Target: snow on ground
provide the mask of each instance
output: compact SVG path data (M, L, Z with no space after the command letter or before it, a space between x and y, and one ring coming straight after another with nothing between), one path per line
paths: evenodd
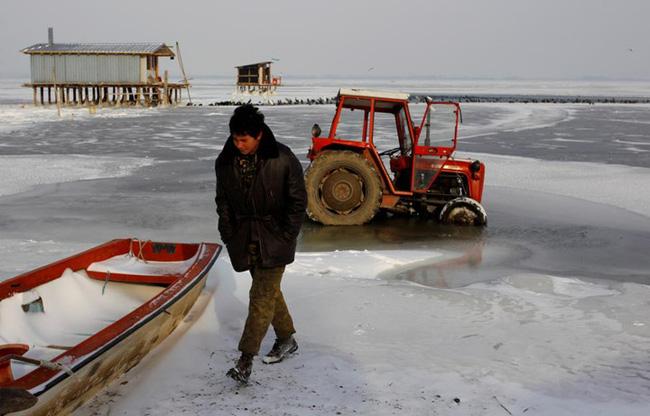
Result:
M34 186L93 179L128 176L138 168L151 165L154 161L147 159L124 157L73 155L51 155L31 156L0 156L0 196L18 193L28 190Z
M645 352L650 348L646 300L650 293L649 286L623 283L594 282L543 275L515 275L458 289L436 289L372 279L372 274L404 265L403 252L337 252L333 263L343 270L357 270L356 280L331 273L331 266L318 260L329 253L300 254L295 265L288 267L284 281L284 291L298 328L299 353L283 363L267 366L256 360L251 386L239 387L223 375L237 357L235 348L245 318L249 280L245 274L234 273L225 257L217 261L209 283L216 295L198 302L207 302L204 313L187 318L177 333L122 380L78 412L82 415L227 414L231 415L434 414L501 415L506 413L548 415L646 414L650 375ZM417 263L430 259L432 252L419 252L405 261ZM261 350L265 351L271 347L272 336L267 337Z

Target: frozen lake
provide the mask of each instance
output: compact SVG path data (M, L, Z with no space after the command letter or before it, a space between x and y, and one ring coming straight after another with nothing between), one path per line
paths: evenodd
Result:
M495 244L515 244L526 257L515 259L521 268L527 265L539 271L647 282L650 259L644 248L650 247L647 197L642 192L648 178L646 169L650 166L650 138L645 134L650 118L649 106L630 106L466 104L459 148L464 156L483 159L487 164L485 204L489 214L489 226L480 236L473 230L451 230L415 219L381 220L355 230L355 240L340 235L337 229L307 223L301 239L300 250L440 248L445 245L479 241ZM67 242L92 243L130 234L187 241L215 239L213 162L227 135L227 124L232 107L168 109L104 110L93 116L82 110L65 110L61 120L48 109L49 121L33 120L0 130L0 152L3 169L0 194L12 193L2 198L2 239L32 239L60 241L63 233ZM268 122L276 135L293 149L306 166L310 126L315 122L328 127L334 106L264 107ZM32 109L15 109L15 120L28 119ZM5 276L14 270L5 262L0 267Z
M245 309L248 279L234 274L224 259L217 264L210 280L216 295L206 300L206 312L187 321L186 336L170 341L126 377L127 386L117 386L81 410L80 414L213 413L244 414L245 405L254 414L361 413L449 414L504 414L503 405L515 414L647 414L650 389L649 337L650 249L650 106L640 105L464 104L459 148L463 156L481 159L488 165L484 200L490 223L485 230L441 226L416 219L378 220L367 226L342 229L307 223L300 237L298 259L288 270L284 289L298 322L302 353L284 367L254 367L260 384L237 394L222 376L233 358ZM87 110L64 109L61 119L54 110L0 105L0 280L113 238L130 236L161 241L218 241L214 203L214 160L225 140L232 107L102 110L91 116ZM317 121L327 132L334 106L263 107L267 120L279 140L290 146L306 166L310 127ZM277 386L277 377L289 387Z

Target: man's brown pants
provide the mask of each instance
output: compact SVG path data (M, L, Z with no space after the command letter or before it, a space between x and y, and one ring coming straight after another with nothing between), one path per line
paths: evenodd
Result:
M249 295L249 308L248 315L239 346L240 352L256 355L259 351L261 343L270 325L272 325L277 338L284 339L295 333L293 323L281 291L281 281L285 266L266 268L257 265L257 252L256 247L250 247L251 261L254 265L251 269L252 283Z

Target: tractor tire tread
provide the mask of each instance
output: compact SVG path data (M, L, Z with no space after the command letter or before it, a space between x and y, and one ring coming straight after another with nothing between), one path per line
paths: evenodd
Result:
M312 221L319 222L325 225L361 225L371 221L378 211L381 203L383 191L380 178L375 168L368 160L358 153L348 150L325 150L312 161L305 174L305 180L308 196L307 214ZM338 215L327 210L321 202L318 194L320 181L326 173L339 167L348 167L355 170L362 177L366 191L366 199L362 205L352 213L347 215Z

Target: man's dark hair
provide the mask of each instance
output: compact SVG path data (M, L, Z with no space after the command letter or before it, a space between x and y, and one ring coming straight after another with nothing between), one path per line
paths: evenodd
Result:
M231 135L249 135L256 138L262 130L264 123L264 115L260 112L258 108L250 104L245 104L236 108L230 120L229 125Z

